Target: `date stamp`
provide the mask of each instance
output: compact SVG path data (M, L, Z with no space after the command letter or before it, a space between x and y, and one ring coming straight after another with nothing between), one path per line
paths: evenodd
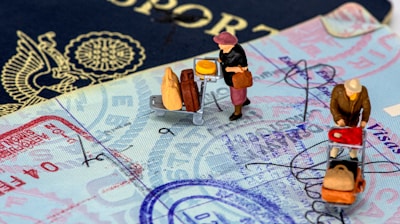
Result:
M154 189L147 195L142 204L140 210L140 223L152 223L156 221L160 223L174 223L179 221L183 223L265 223L266 220L271 223L292 223L294 222L290 216L277 205L260 195L253 194L249 191L236 186L236 184L217 180L206 180L194 179L192 180L184 180L174 181L160 186Z

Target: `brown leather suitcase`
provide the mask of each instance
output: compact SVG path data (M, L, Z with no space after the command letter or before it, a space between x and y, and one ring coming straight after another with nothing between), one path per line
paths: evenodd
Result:
M200 108L200 104L198 87L194 80L194 73L193 69L185 69L181 71L180 81L181 79L181 88L182 96L184 104L186 111L193 112L197 112Z

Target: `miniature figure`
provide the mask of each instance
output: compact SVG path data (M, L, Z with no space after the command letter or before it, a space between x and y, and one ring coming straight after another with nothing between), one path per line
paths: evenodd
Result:
M233 121L242 118L242 106L249 105L250 101L247 97L247 88L237 89L233 87L232 76L236 73L244 71L248 69L247 58L244 50L238 42L237 37L228 32L224 31L218 35L213 37L214 42L217 43L220 50L219 55L218 61L220 62L222 70L225 83L229 86L230 90L231 101L234 106L234 111L229 118L230 121Z
M341 127L347 126L352 127L357 127L359 123L361 113L361 118L360 127L364 129L370 117L371 107L368 92L366 87L361 85L359 79L349 79L343 84L339 84L335 86L331 94L330 109L335 124ZM357 150L353 148L350 152L350 158L357 161ZM335 147L331 149L330 156L332 158L336 158L339 149Z

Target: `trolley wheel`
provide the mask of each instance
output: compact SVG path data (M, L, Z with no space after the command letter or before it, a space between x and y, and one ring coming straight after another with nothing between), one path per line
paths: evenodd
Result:
M157 116L164 116L166 112L161 110L157 110L155 111Z
M196 125L203 125L204 121L202 117L202 114L194 114L193 117L193 123Z

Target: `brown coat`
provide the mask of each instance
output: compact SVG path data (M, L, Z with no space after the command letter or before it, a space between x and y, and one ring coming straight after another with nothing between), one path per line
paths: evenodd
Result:
M346 95L345 88L343 84L339 84L334 87L331 95L330 108L331 113L333 117L333 121L334 120L336 124L338 120L343 119L345 122L346 126L350 126L353 127L358 126L360 113L362 109L362 116L361 121L368 122L370 116L371 108L370 102L367 89L363 85L361 91L358 97L355 101L350 101L349 97Z

